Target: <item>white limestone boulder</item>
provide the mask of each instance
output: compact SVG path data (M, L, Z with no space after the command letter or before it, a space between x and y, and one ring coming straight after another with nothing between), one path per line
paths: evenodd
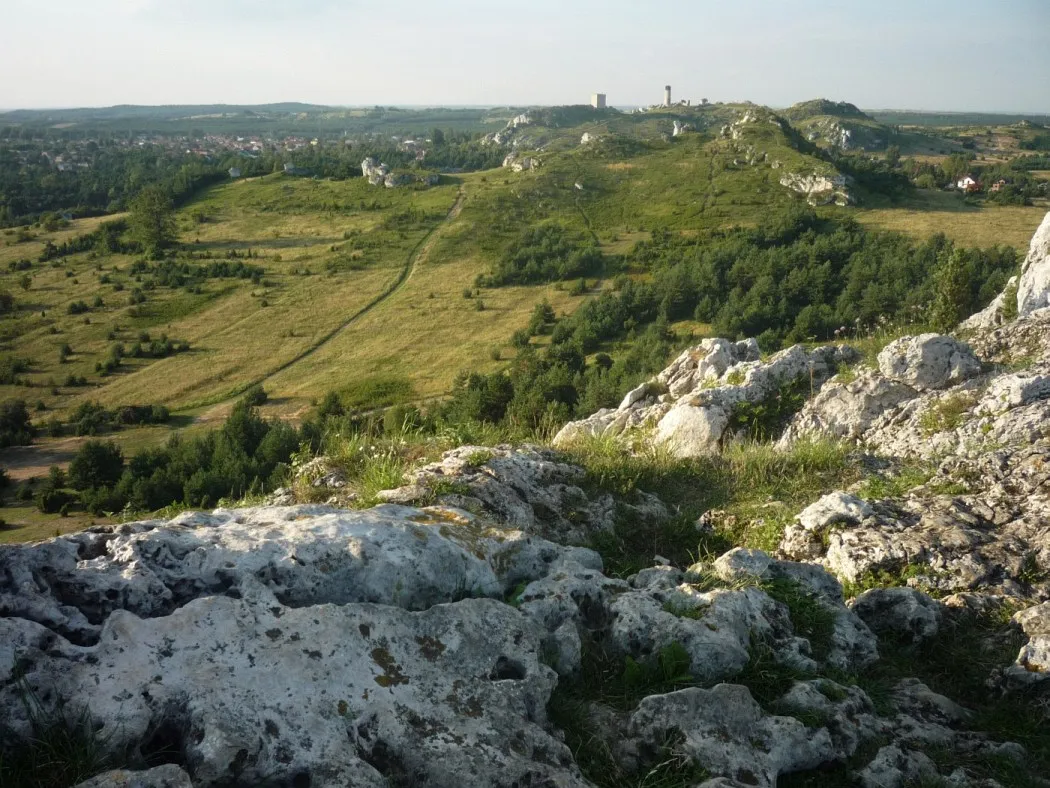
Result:
M1025 317L1036 311L1050 306L1050 212L1048 212L1032 238L1027 256L1022 266L1022 271L1017 287L1017 295L1018 317Z
M980 362L969 346L951 337L930 333L917 336L899 338L887 345L878 355L879 368L884 376L922 391L945 388L977 375L981 370Z

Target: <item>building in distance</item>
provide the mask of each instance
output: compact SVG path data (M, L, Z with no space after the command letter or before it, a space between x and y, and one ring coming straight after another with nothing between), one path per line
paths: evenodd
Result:
M591 95L591 106L597 109L605 109L607 106L607 96L603 93L596 93Z

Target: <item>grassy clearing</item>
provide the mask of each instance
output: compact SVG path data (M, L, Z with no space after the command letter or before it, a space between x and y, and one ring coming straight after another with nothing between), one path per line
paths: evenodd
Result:
M85 513L75 513L68 517L59 517L39 512L35 505L30 504L26 505L9 498L0 512L0 544L38 541L83 530L94 525L104 524L111 522L105 518L95 517Z
M1031 236L1038 227L1047 210L1047 206L1002 206L986 205L979 207L966 205L958 194L924 190L919 190L916 197L899 207L856 210L855 217L863 224L871 228L901 232L917 238L926 238L941 232L960 245L985 248L998 245L1009 245L1021 250L1027 249Z

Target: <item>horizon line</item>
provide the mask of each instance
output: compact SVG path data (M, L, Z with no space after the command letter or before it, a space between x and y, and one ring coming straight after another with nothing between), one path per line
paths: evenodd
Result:
M153 109L204 107L234 107L247 109L285 104L295 104L322 109L343 110L381 108L421 110L426 109L485 109L552 108L568 106L590 106L590 102L582 101L576 104L512 103L398 103L328 104L297 100L285 100L250 103L212 102L185 103L181 102L150 104L121 103L105 105L72 105L0 107L0 115L17 112L113 110L123 108ZM860 110L867 113L887 113L891 112L925 114L946 114L1029 115L1050 117L1050 110L917 108L913 107L864 107L854 104ZM619 103L609 105L614 109L630 109L658 106L660 104ZM711 101L709 105L755 103L745 100ZM775 110L781 110L819 98L804 100L791 105L763 105ZM702 104L692 103L689 108L700 108Z

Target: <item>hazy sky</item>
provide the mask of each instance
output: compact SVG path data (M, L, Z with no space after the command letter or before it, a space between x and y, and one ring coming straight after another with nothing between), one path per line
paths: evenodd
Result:
M817 96L853 102L863 107L1050 112L1050 0L630 0L271 0L1 0L0 19L0 108L100 106L116 104L312 102L330 104L583 104L594 91L608 92L610 103L621 106L658 102L665 82L673 84L675 99L750 100L779 107Z

